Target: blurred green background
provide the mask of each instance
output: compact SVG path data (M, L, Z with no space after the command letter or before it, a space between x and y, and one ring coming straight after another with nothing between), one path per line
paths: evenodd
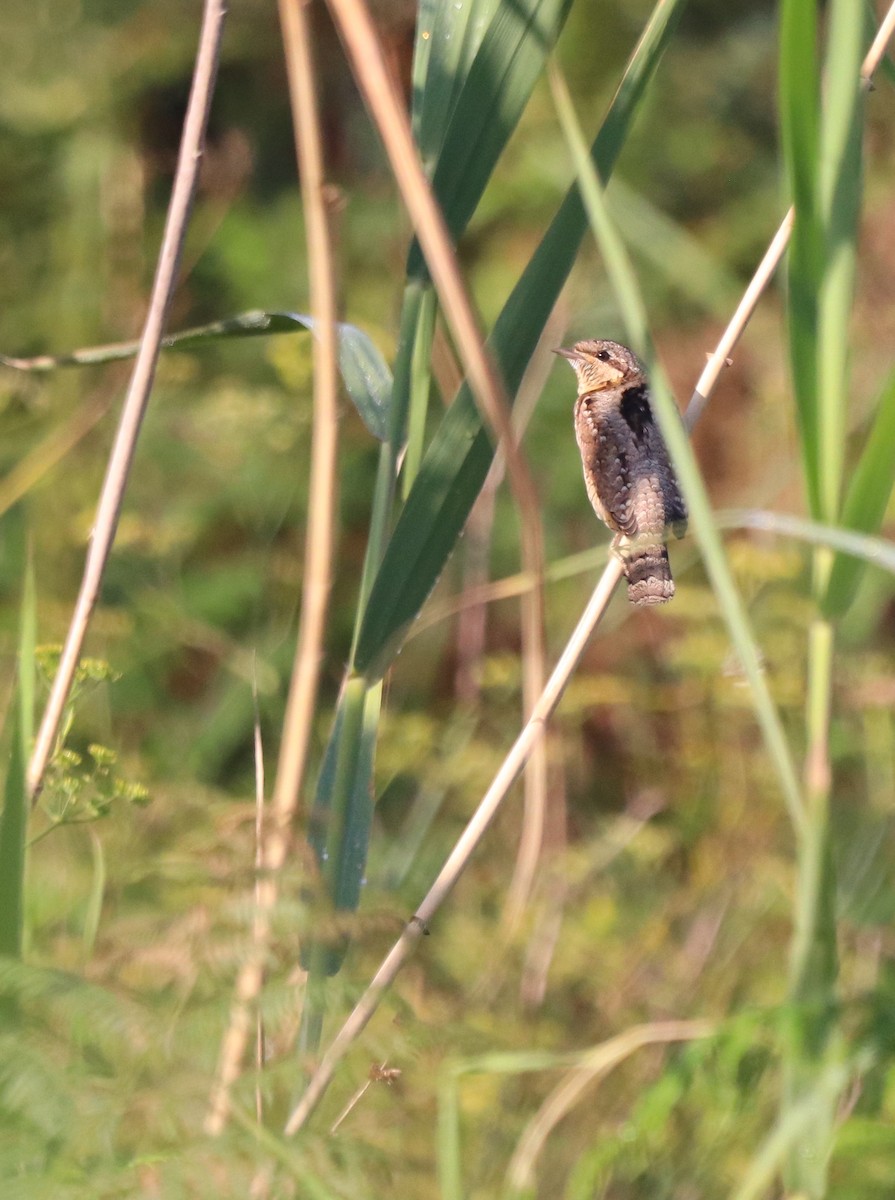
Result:
M668 611L633 614L619 595L561 705L551 746L548 850L535 899L511 937L500 920L518 844L520 804L514 795L422 949L349 1059L324 1107L332 1121L374 1062L401 1068L399 1082L373 1085L329 1141L325 1119L283 1160L238 1123L217 1143L200 1132L247 924L254 852L253 680L271 776L293 652L301 578L311 411L311 342L301 334L163 355L89 649L114 675L83 691L68 744L82 759L78 804L106 809L88 746L111 747L120 779L149 791L145 808L123 787L102 820L56 830L30 852L25 966L10 967L5 990L28 998L22 1023L0 1032L0 1169L23 1196L247 1196L261 1164L280 1161L270 1195L434 1196L439 1088L456 1060L495 1051L576 1051L644 1021L707 1016L723 1022L723 1037L681 1050L640 1052L570 1112L540 1158L538 1195L686 1200L731 1194L775 1112L774 1032L785 993L793 882L791 831L713 598L690 542L671 550L679 592ZM200 8L193 0L6 0L0 9L0 352L53 353L137 336L154 268L190 79ZM620 160L608 196L639 273L661 356L683 402L786 208L777 145L777 9L769 0L690 0ZM514 737L520 710L518 601L489 603L483 656L470 679L462 677L453 600L471 557L464 540L390 677L376 765L377 814L358 935L330 999L333 1029L424 892ZM280 33L273 4L240 0L229 18L207 152L170 326L179 329L256 308L308 311L305 246ZM28 376L0 367L0 633L9 705L26 548L33 552L41 644L64 637L128 368L122 364ZM849 1028L892 1042L893 587L890 576L871 570L843 627L832 736L843 994ZM548 644L557 653L588 595L607 542L586 501L571 424L572 374L547 351L581 336L619 336L623 329L597 253L588 239L531 371L545 378L524 443L541 497L548 561L559 566L547 588ZM329 177L340 193L337 236L341 312L393 360L409 225L323 6L314 4ZM695 436L697 453L718 506L804 511L780 297L772 290L761 305ZM486 329L491 325L574 176L545 82L540 82L461 245L461 259ZM884 74L868 105L866 191L854 326L850 433L862 433L895 344L892 86ZM797 541L731 531L727 546L795 752L801 754L810 557ZM340 429L340 534L313 760L316 773L349 649L378 448L345 400ZM465 1195L497 1197L513 1146L558 1075L487 1068L460 1078ZM595 132L651 6L641 0L583 0L574 4L558 49L586 134ZM833 1162L833 1196L890 1197L895 1183L893 1071L884 1058L865 1078ZM285 905L266 997L268 1106L281 1116L295 1081L295 915ZM409 81L414 6L380 0L375 9L394 70ZM519 571L517 528L505 487L498 495L487 574L498 580ZM586 566L561 571L566 558L598 545Z

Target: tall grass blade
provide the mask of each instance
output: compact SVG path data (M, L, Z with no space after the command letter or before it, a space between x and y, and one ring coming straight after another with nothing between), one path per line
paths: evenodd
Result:
M779 86L782 149L789 187L796 212L788 258L788 298L789 345L809 506L812 516L821 519L821 499L816 342L819 291L823 268L823 247L817 191L817 166L820 141L818 109L819 79L816 0L783 0L781 11Z
M29 555L25 572L21 611L18 653L18 677L12 717L10 756L5 782L3 811L0 820L0 956L18 959L21 955L24 924L24 897L26 854L26 834L30 804L26 775L33 730L36 628L36 604L33 568Z
M423 164L432 177L434 192L454 240L460 237L476 207L498 159L515 128L568 13L570 0L467 0L463 3L424 4L419 14L413 69L413 126ZM394 409L412 413L403 487L405 500L418 470L430 384L429 363L436 308L423 255L415 238L408 254L408 284L402 316L402 336L395 365Z
M815 1125L847 1085L853 1069L837 1062L826 1067L819 1074L811 1090L804 1095L800 1101L780 1117L770 1134L746 1167L731 1200L759 1200L773 1193L774 1180L787 1156L799 1153ZM826 1170L826 1160L822 1165Z
M864 9L850 0L832 0L829 6L822 107L815 78L808 83L798 74L815 60L817 5L806 0L784 0L781 60L781 107L786 158L795 200L795 219L790 267L790 347L794 387L801 416L803 458L812 512L830 524L840 517L849 372L849 338L861 197L863 93L860 80L865 23ZM809 629L805 775L806 818L800 841L789 995L793 1013L785 1057L781 1113L784 1120L814 1091L835 1050L838 969L835 873L830 816L832 770L830 736L832 718L835 629L830 621L818 616ZM833 1140L839 1095L827 1094L803 1140L787 1154L784 1178L787 1188L816 1200L827 1194L828 1161ZM814 554L814 592L820 606L827 594L833 555L824 548ZM807 47L798 41L811 36Z
M437 1159L441 1200L462 1200L463 1194L460 1118L459 1073L448 1066L442 1073L438 1091Z
M719 528L746 528L770 532L800 540L810 545L827 547L848 558L861 560L857 569L861 571L869 565L895 574L895 542L844 528L824 525L790 514L763 510L733 510L721 510L714 515ZM894 466L887 464L889 475L886 496L891 489ZM884 448L887 453L895 449L895 444L889 441ZM554 562L551 568L555 573L563 564ZM874 524L868 517L868 525Z
M402 487L405 499L417 476L424 451L425 427L432 381L429 362L437 313L437 299L433 288L426 287L419 310L410 368L410 401L407 428L407 442L402 473Z
M861 6L849 0L837 0L829 6L829 26L825 64L825 94L821 128L818 190L818 208L824 240L823 272L819 297L817 342L818 432L818 473L822 519L832 523L840 513L849 385L849 353L863 175L862 148L864 97L861 75L866 20Z
M644 302L622 241L612 223L601 187L586 151L586 146L563 83L555 73L553 82L558 114L574 160L588 215L622 314L627 333L636 350L649 361L654 409L674 463L690 514L690 526L696 538L723 617L750 688L753 704L794 826L799 830L803 819L801 791L786 737L763 670L761 658L741 599L728 566L699 467L663 373L654 362Z
M372 773L381 702L381 685L367 688L363 680L355 678L346 684L326 750L308 826L308 840L315 853L325 885L327 899L336 915L357 911L363 886L373 813ZM340 969L347 947L347 938L341 934L320 939L311 938L302 949L302 963L331 976Z
M389 542L367 604L355 658L356 667L373 680L384 672L442 571L482 485L493 457L493 448L484 429L468 385L464 384L427 450L419 474ZM541 331L570 270L585 229L584 211L576 187L572 187L498 318L489 342L510 396L515 392ZM685 0L660 0L638 43L592 149L595 164L604 180L611 174L645 90L667 44Z
M895 371L884 385L871 432L847 490L840 523L848 530L869 534L879 530L895 480ZM847 553L840 552L835 557L822 603L823 616L832 619L842 616L852 604L867 563Z

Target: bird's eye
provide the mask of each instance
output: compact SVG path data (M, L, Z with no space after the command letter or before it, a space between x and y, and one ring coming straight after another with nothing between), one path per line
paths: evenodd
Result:
M608 362L611 356L608 350L603 349L597 352L596 357L599 360L603 362Z

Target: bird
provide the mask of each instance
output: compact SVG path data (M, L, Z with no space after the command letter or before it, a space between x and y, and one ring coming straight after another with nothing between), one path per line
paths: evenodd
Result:
M569 361L577 376L578 394L574 408L574 427L581 456L587 494L597 515L614 534L612 550L622 561L630 603L640 607L668 602L676 593L667 551L668 530L683 538L687 527L687 510L663 436L652 412L648 380L642 364L628 347L611 340L584 340L554 351Z

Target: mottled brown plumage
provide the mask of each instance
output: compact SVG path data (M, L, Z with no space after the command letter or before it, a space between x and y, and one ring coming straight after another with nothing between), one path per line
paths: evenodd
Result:
M596 514L614 533L613 547L623 561L630 600L635 605L657 604L671 600L675 590L669 564L666 542L669 528L680 538L686 531L687 511L660 429L653 417L645 372L634 354L621 344L606 340L587 340L556 352L569 360L576 373L579 392L574 411L575 432L582 458L586 488Z

